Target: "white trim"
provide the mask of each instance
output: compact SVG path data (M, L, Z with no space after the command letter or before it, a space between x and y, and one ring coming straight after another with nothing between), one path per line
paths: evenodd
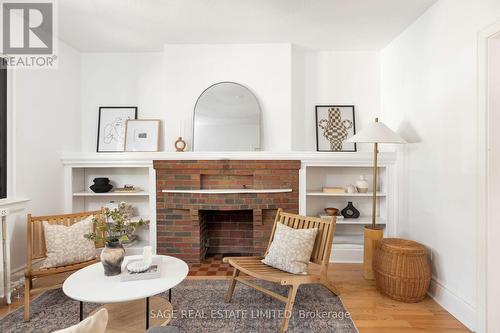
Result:
M475 307L462 298L455 292L448 288L434 277L433 277L427 294L451 314L454 316L468 328L473 331L476 326L477 316Z
M487 275L488 247L487 241L488 223L488 132L488 42L491 37L500 31L500 23L499 21L478 33L477 50L477 93L478 97L477 104L477 159L477 194L476 209L477 231L476 240L477 244L476 263L476 320L475 331L479 333L486 333L488 329L487 306L487 287L488 279Z
M112 167L120 166L127 167L139 167L150 166L154 160L300 160L304 163L313 163L318 166L331 164L336 162L340 165L349 165L370 166L374 155L370 152L358 152L354 153L344 152L333 153L303 152L252 152L178 152L132 153L128 152L118 153L80 153L64 152L61 158L63 164L75 167L103 166L108 165ZM379 154L379 161L381 165L388 163L394 163L396 159L396 152L383 152Z

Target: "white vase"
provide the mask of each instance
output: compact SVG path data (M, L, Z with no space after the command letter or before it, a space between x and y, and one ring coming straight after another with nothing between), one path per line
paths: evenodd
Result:
M356 182L356 186L359 193L367 193L368 191L368 181L367 181L365 176L364 175L360 175L358 180Z

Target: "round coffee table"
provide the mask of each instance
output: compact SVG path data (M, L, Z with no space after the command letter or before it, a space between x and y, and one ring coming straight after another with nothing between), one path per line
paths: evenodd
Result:
M169 290L169 303L171 300L171 289L177 285L185 279L189 270L188 265L183 261L177 258L169 256L157 255L153 258L161 258L161 278L145 280L121 282L120 275L109 277L104 275L104 270L101 263L96 263L79 270L68 277L63 284L63 292L69 297L80 302L80 321L83 320L83 302L96 303L114 303L135 301L141 299L146 299L146 330L149 326L149 298ZM127 261L140 259L142 256L138 255L136 256L126 256L122 265L122 270L126 269Z

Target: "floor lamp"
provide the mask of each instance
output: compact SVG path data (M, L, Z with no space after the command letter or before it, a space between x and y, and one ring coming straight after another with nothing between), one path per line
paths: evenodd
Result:
M400 144L404 144L407 142L384 124L378 121L378 118L375 118L375 122L368 125L360 132L347 140L345 142L360 143L374 143L373 172L372 221L371 225L364 226L364 251L363 276L367 279L374 279L372 264L373 254L378 242L383 238L383 227L377 226L376 222L377 212L377 189L378 167L378 144L383 143Z

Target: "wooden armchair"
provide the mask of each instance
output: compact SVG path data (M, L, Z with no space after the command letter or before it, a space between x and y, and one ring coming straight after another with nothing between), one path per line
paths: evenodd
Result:
M283 212L279 208L276 217L266 252L267 253L274 236L277 223L282 223L290 227L297 229L318 228L318 232L316 238L310 261L320 265L319 273L304 275L299 275L286 272L280 270L266 265L261 262L262 257L226 257L222 260L234 267L232 280L227 293L226 301L231 302L236 282L240 282L285 303L285 315L281 324L280 332L287 331L289 319L291 315L297 291L301 284L319 283L323 285L336 295L340 295L338 291L334 286L327 278L327 272L336 222L335 216L330 219L313 218ZM251 282L239 276L240 272L244 273L255 278L283 285L289 286L289 290L288 297L285 297Z
M61 288L61 284L52 285L48 287L33 288L33 279L45 277L77 270L99 261L98 257L92 260L68 265L50 268L35 268L34 264L39 262L46 257L46 248L45 241L44 222L51 224L56 224L70 226L90 216L97 216L101 214L101 210L93 211L70 214L34 217L30 214L27 215L27 257L25 273L25 285L24 300L25 304L24 311L24 319L29 321L30 315L30 294L35 292L50 289ZM96 243L96 246L102 246L102 244Z

